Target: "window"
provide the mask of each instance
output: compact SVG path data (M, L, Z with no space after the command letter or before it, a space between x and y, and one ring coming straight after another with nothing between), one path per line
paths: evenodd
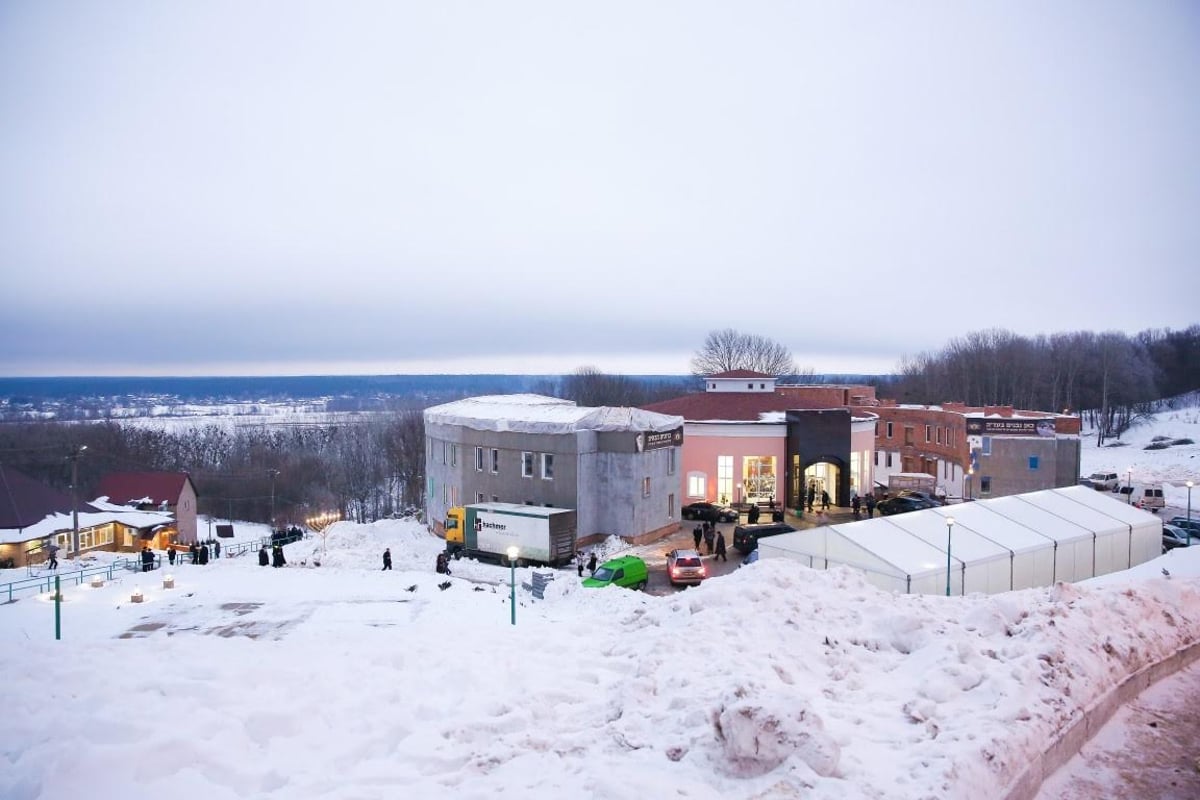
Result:
M982 437L982 446L981 450L983 455L991 455L991 446L992 442L991 437L986 437Z
M477 446L475 448L475 467L476 471L480 472L484 471L484 448Z
M747 385L747 389L749 390L753 390L753 385L752 383L748 383Z
M500 502L499 497L495 495L492 495L491 500L494 504Z
M496 475L499 471L499 449L493 448L491 451L491 472Z
M886 437L889 439L893 437L893 422L886 422Z
M447 464L449 460L449 443L443 440L442 455L442 463Z
M485 503L485 497L483 493L476 493L476 497L475 502L478 503Z
M1039 456L1030 456L1028 459L1029 468L1031 471L1035 471L1039 469Z
M554 458L553 454L543 453L541 460L541 478L544 480L553 480L554 474Z
M932 426L926 423L925 428L925 442L928 443L932 441Z
M886 452L886 467L890 469L893 465L893 455L891 451Z
M874 466L878 467L879 465L879 454L880 454L878 450L874 451Z
M668 474L675 474L676 470L677 452L676 448L672 447L668 449Z
M874 436L878 437L880 433L879 423L878 419L874 424Z
M450 449L450 455L451 459L450 464L452 466L457 466L457 456L458 448L457 444L451 444Z
M990 476L981 476L980 481L980 494L989 494L991 490L991 480Z
M706 497L706 474L699 472L689 472L687 478L687 497L697 497L701 498Z
M676 512L675 511L675 495L672 493L668 495L668 506L667 515L670 517L674 517Z
M522 477L532 477L534 468L534 453L525 450L522 454Z
M942 428L938 427L936 430L936 444L942 444Z
M642 497L649 497L651 492L651 485L649 477L644 477L642 484Z
M761 390L765 390L765 383L760 383L760 388Z
M904 437L905 445L912 446L914 438L912 426L905 426L904 433Z
M727 504L733 493L733 456L727 455L719 455L717 458L717 484L718 500L723 504Z
M443 504L449 504L449 488L448 484L443 484L443 489L442 496Z

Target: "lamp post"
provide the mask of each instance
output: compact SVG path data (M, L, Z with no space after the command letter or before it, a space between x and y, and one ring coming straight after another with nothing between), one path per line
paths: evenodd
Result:
M506 552L510 563L510 586L511 624L515 626L516 622L516 607L515 584L515 567L517 558L519 554L519 548L514 545L508 547Z
M71 485L72 495L72 514L73 526L72 549L72 558L79 558L78 494L77 464L79 456L87 449L87 445L80 445L69 457L72 463Z
M1188 493L1187 510L1187 524L1186 528L1187 532L1187 544L1190 548L1191 530L1191 493L1194 483L1192 480L1188 480L1185 485L1186 485Z
M1127 468L1127 504L1132 504L1132 467Z
M967 500L971 500L971 483L974 472L974 468L973 465L968 468L967 475Z
M951 594L951 538L952 528L955 523L954 517L949 516L946 518L947 530L947 567L946 590L946 595L948 598Z

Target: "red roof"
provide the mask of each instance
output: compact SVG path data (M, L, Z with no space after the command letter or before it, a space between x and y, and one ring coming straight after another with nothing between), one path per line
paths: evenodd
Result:
M18 529L28 527L55 513L71 513L73 501L70 495L48 486L0 464L0 529ZM93 512L97 510L86 503L81 502L77 506L78 511Z
M112 503L125 505L133 503L149 502L157 506L165 502L171 505L177 504L185 485L190 479L187 473L153 472L137 472L133 473L111 473L102 479L97 490L98 496L107 496Z
M775 380L776 376L771 375L755 371L742 369L738 369L704 376L707 378L722 379L744 379L748 378L759 379L763 378L768 379Z
M711 420L746 421L758 421L760 413L779 412L795 409L827 408L827 405L816 406L801 399L767 392L700 392L645 406L645 410L666 414L681 416L688 422Z

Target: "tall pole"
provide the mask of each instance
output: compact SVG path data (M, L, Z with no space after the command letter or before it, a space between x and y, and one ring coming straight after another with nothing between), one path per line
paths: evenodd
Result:
M273 531L275 527L275 479L278 474L278 470L272 469L270 471L271 488L270 497L270 526Z
M947 531L947 567L946 590L946 595L948 598L951 594L951 538L952 528L955 522L953 517L946 517Z
M1127 471L1127 504L1132 504L1132 485L1131 481L1132 477L1132 468L1130 467Z
M55 640L61 640L61 596L60 577L55 574Z
M70 456L72 464L72 475L71 479L73 532L72 541L72 558L78 559L80 546L79 539L78 508L78 487L77 468L79 456L87 449L87 445L81 445Z
M1186 528L1187 534L1187 546L1190 547L1191 531L1191 492L1195 482L1189 479L1186 483L1188 493L1187 510L1187 524Z
M516 546L511 546L507 549L507 553L510 563L510 587L511 593L510 597L511 613L511 624L515 626L516 622L515 574L515 566L519 551Z

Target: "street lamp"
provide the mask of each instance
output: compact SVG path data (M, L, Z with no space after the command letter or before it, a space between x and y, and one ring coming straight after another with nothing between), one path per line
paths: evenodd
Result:
M971 500L971 483L974 472L974 468L973 465L968 468L967 475L967 500Z
M951 594L951 538L952 528L955 523L953 516L946 517L947 533L947 566L946 595L948 598Z
M519 548L514 545L508 547L506 552L510 563L510 587L511 593L510 597L511 613L511 624L515 626L516 622L516 607L515 584L515 567L519 552Z
M72 463L72 475L71 479L73 532L72 545L72 558L79 558L78 494L77 468L79 456L87 449L87 445L80 445L69 457Z
M1125 488L1129 490L1129 494L1125 499L1125 505L1133 506L1133 467L1131 467L1125 471Z
M1188 493L1187 512L1187 544L1190 548L1191 530L1191 493L1194 483L1192 480L1188 480L1185 485L1186 485Z

